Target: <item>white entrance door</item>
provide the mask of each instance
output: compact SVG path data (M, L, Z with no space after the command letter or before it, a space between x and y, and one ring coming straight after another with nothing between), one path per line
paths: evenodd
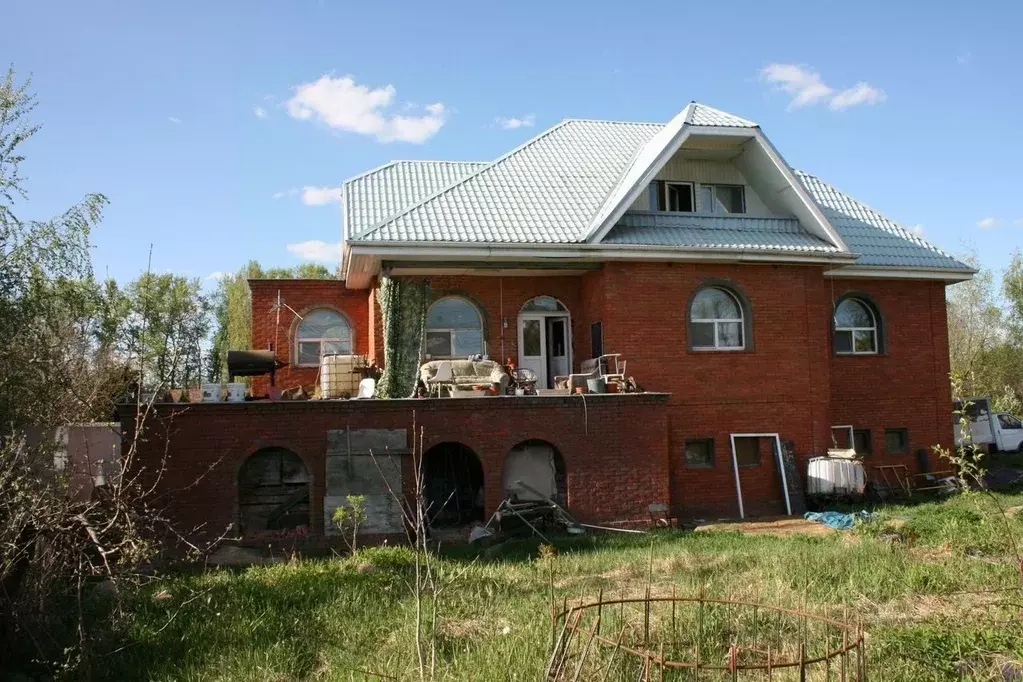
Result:
M570 367L568 351L569 339L568 317L547 317L546 322L546 344L549 358L548 365L551 375L549 379L553 384L553 377L568 375Z
M518 331L519 366L531 370L537 375L537 387L548 387L547 362L547 350L545 317L543 315L523 314L519 316Z
M519 366L534 371L538 377L537 386L543 388L552 388L554 376L569 375L571 366L570 347L571 347L569 318L563 314L551 315L532 313L523 313L519 315L518 330Z

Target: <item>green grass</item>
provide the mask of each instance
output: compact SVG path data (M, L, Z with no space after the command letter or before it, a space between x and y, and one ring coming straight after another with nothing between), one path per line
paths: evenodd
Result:
M882 508L876 522L837 536L772 538L725 533L656 533L645 536L611 534L559 539L554 564L557 599L626 594L639 597L645 589L652 552L652 591L657 594L706 594L788 606L807 605L813 612L838 616L846 609L867 623L872 680L907 680L994 679L1005 660L1023 660L1022 594L975 591L1019 587L1020 579L1004 526L988 498L973 495L940 502ZM234 572L222 570L167 579L137 597L120 629L97 643L97 650L120 651L98 655L94 671L101 680L366 680L356 670L370 670L408 679L416 677L412 597L407 584L413 568L412 554L402 548L366 550L349 559L305 560ZM540 680L551 638L547 569L537 558L539 541L520 539L489 548L463 547L444 552L436 565L444 585L437 628L437 678L448 680ZM704 627L724 641L750 620L750 613L709 615ZM679 615L681 630L691 633L695 628L692 611ZM1009 521L1015 536L1023 538L1022 513ZM1023 505L1023 495L1000 497L1005 507ZM890 542L885 533L900 533L908 542ZM778 624L773 635L781 638L787 630Z

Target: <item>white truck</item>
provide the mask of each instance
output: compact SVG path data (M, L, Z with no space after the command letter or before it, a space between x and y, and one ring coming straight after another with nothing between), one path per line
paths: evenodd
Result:
M1023 424L1019 417L1008 413L992 411L989 398L968 398L966 413L970 426L970 431L973 444L987 448L991 452L1000 452L1023 451ZM954 427L956 444L960 445L962 441L961 425L960 425L963 403L955 400L954 405Z

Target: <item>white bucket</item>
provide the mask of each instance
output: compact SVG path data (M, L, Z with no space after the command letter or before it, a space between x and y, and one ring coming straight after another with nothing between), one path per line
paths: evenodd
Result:
M221 402L223 389L222 385L218 383L205 383L201 385L202 395L202 402Z
M241 402L245 400L247 385L242 382L233 382L227 384L227 398L228 402Z

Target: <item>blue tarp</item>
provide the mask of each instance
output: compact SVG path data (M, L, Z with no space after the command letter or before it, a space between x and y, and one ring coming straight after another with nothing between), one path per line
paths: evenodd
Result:
M830 511L824 512L808 512L803 516L806 520L818 522L831 528L838 530L847 530L851 529L855 526L857 521L866 522L873 519L873 514L865 511L861 511L856 513L845 513Z

